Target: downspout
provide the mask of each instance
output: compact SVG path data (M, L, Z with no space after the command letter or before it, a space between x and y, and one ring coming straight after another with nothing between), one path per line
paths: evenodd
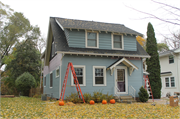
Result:
M62 75L61 71L62 72L61 68L62 64L62 60L64 56L64 53L62 53L62 56L60 62L60 76L59 89L59 97L60 99L61 87L61 75L62 77L61 73Z
M42 75L42 58L41 61L41 70L40 83L40 89L41 87Z

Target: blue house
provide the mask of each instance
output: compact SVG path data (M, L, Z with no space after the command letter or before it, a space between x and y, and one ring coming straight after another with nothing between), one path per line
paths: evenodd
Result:
M136 40L136 36L142 36L142 34L135 31L120 24L107 23L90 21L79 20L51 17L49 23L49 25L46 50L42 56L44 60L43 77L44 94L50 94L55 98L59 99L65 75L68 63L68 62L72 62L82 91L82 93L91 93L101 90L104 94L108 93L114 95L120 94L122 96L132 95L134 97L138 97L138 92L140 87L144 85L143 76L143 63L142 59L150 57L144 50ZM66 88L65 97L73 93L77 93L76 89L71 72L69 72Z

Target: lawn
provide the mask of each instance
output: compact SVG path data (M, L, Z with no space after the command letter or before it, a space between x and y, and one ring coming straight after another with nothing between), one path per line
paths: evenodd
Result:
M41 101L40 99L25 97L19 97L15 98L1 98L1 102L0 104L1 108L0 117L7 118L71 118L75 117L80 118L180 118L180 106L176 107L171 107L168 105L160 104L156 104L156 106L152 106L151 103L143 103L123 104L124 103L108 104L104 105L100 104L91 105L87 104L77 104L73 106L72 105L58 106L58 101L54 102L46 101Z

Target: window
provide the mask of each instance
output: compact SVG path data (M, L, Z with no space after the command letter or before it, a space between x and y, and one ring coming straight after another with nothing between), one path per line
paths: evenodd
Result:
M53 73L51 71L50 76L50 88L54 87L53 86Z
M175 81L174 77L166 77L165 80L165 86L168 87L175 87Z
M171 56L169 56L169 64L174 63L174 58L171 54Z
M46 77L44 77L44 87L46 87Z
M85 66L83 65L74 65L74 69L78 80L80 86L85 86L86 85L85 78ZM75 86L75 84L72 73L71 74L71 86Z
M112 49L124 49L123 42L123 35L119 34L112 34Z
M60 71L59 70L59 66L56 70L56 77L59 77Z
M104 66L93 66L93 86L106 86L106 67Z
M86 32L86 47L91 48L98 48L99 46L99 33L97 32L86 31L85 34Z

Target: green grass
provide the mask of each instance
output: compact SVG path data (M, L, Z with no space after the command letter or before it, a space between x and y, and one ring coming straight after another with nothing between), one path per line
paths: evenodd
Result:
M124 104L120 103L112 104L108 104L104 105L100 103L98 104L93 105L85 104L77 104L74 106L59 106L57 101L53 103L51 103L48 101L41 101L40 98L19 97L15 98L1 98L1 105L0 103L1 108L0 117L7 118L71 118L75 117L80 118L106 118L104 117L111 118L180 118L180 106L176 107L170 107L169 105L157 104L155 105L157 106L152 106L151 103L142 103Z

